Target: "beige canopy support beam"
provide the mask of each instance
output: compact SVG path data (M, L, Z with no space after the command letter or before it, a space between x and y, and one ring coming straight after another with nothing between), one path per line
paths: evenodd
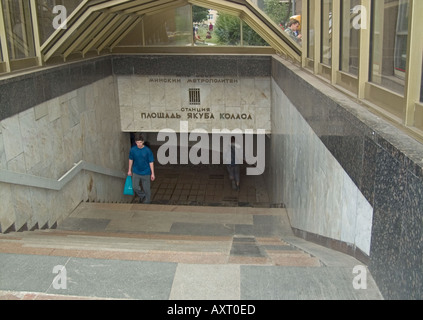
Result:
M96 50L98 54L106 48L112 49L123 39L122 35L127 34L136 26L143 16L155 14L191 4L224 12L238 17L258 33L272 48L296 61L301 62L301 48L291 39L274 23L270 20L248 0L140 0L84 0L69 16L66 20L67 29L57 29L40 48L45 62L55 56L61 56L65 59L75 53L80 53L84 57L90 50Z

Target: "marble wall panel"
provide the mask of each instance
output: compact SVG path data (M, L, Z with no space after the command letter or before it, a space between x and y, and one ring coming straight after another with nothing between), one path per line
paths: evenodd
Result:
M231 130L238 129L263 129L270 133L270 78L256 78L243 79L235 78L220 78L210 79L167 77L154 77L119 75L117 81L119 92L119 99L121 126L122 131L130 132L137 131L156 132L166 128L180 132L180 121L189 121L189 130L202 129L210 131L214 128ZM200 88L201 105L189 105L189 88ZM242 94L246 89L249 93L244 99ZM247 99L250 104L246 105Z
M12 190L12 186L8 184L2 183L0 181L0 197L2 204L0 207L0 232L4 232L8 231L10 227L14 226L15 218L15 214L13 204Z
M28 226L28 229L34 228L36 223L39 229L47 224L50 218L52 209L49 202L47 200L47 190L43 189L35 188L31 188L29 191L29 196L32 208L33 219L34 223L32 226Z
M270 171L276 171L275 167L282 166L283 180L273 180L272 189L284 190L282 200L287 208L292 227L350 244L369 254L370 233L362 232L360 228L367 230L371 229L372 220L363 218L372 216L372 206L358 205L359 200L362 204L367 202L355 184L331 153L317 136L307 122L275 82L272 86L274 94L272 98L272 114L274 122L279 128L271 128L277 132L284 130L287 134L280 134L272 135L271 140L275 139L275 145L281 145L285 147L270 150L272 161ZM357 220L360 215L362 225L357 229ZM272 155L273 151L281 153ZM271 193L275 196L275 190ZM275 184L280 186L275 188Z
M20 131L22 141L24 156L26 167L25 172L31 171L34 166L38 164L41 160L41 154L39 153L39 149L41 144L38 138L37 133L37 127L34 109L31 108L19 114L19 120L20 124L21 132Z
M15 115L15 116L5 119L1 122L3 141L6 158L6 161L9 161L16 157L23 152L23 146L21 136L16 134L16 132L20 132L19 116Z
M284 62L276 57L272 64L272 75L275 82L282 90L313 131L315 135L345 172L344 179L350 179L348 186L344 185L344 193L355 193L352 188L357 187L358 198L354 205L352 199L344 199L342 218L341 241L349 243L354 235L354 245L361 250L357 255L366 260L385 298L390 299L414 299L423 297L423 289L421 285L422 243L423 224L422 219L423 157L423 145L408 136L384 120L372 114L366 109L351 101L341 93L314 78L297 67ZM308 231L313 239L329 244L328 237L322 240L315 234L324 234L325 229L316 221L315 231L311 231L308 224L300 229ZM322 158L323 154L317 151L316 163L325 164L326 168L322 167L322 172L330 172L334 166ZM319 187L316 199L316 212L321 212L321 208L326 208ZM272 131L280 121L272 119ZM283 202L289 199L290 193L284 192ZM287 188L291 180L285 179L285 184L281 188ZM346 212L356 210L355 217ZM273 90L277 102L280 95ZM293 132L292 127L287 124L286 128ZM281 105L286 105L286 101L281 99ZM271 104L275 110L275 100ZM298 161L297 157L293 156L293 161ZM302 221L298 217L292 221ZM285 111L291 117L293 113ZM286 204L288 208L294 205ZM364 252L368 257L362 256Z
M28 229L32 227L36 223L35 218L33 215L33 210L31 204L30 191L29 187L17 185L13 185L11 188L12 194L12 198L14 217L14 224L17 231L21 230L25 225Z
M3 136L1 132L1 125L0 127L0 169L6 170L7 168L7 164L5 151L3 139Z
M129 136L121 132L118 103L113 76L66 93L1 121L1 142L4 158L2 165L5 169L53 179L57 180L76 163L82 160L125 172L127 168L127 155L130 147ZM0 227L4 231L13 226L17 230L22 228L49 227L69 214L80 202L88 199L88 181L82 172L60 191L54 191L16 185L1 185L2 205L0 212ZM117 201L123 199L122 191L124 180L117 178L109 179L102 175L96 175L93 183L103 186L96 193L94 200L111 198ZM3 200L8 202L3 204Z
M0 121L4 119L9 118L19 113L49 100L63 95L71 91L84 87L108 76L112 75L112 69L111 56L91 59L81 62L75 62L55 67L48 68L44 68L34 72L16 76L0 81Z

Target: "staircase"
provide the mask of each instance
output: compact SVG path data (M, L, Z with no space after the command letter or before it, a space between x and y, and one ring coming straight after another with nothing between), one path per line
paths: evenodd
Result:
M54 229L19 232L0 234L0 299L114 299L161 300L222 300L342 299L349 300L383 299L371 275L367 275L366 290L356 290L353 286L353 268L361 263L351 257L293 236L285 208L165 205L151 204L119 204L81 203L74 212ZM54 267L67 268L66 288L54 288Z
M176 205L112 204L82 203L77 209L54 229L19 232L0 235L0 251L6 253L35 254L98 258L106 259L150 261L203 264L250 264L284 266L323 266L319 259L283 240L283 236L292 236L285 209L276 208L184 206Z

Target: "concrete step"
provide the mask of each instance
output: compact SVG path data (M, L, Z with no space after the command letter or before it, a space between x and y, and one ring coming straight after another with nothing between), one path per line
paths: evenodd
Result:
M273 245L269 246L259 239L255 239L254 245L236 246L236 239L229 237L218 237L220 238L159 235L150 235L146 236L121 234L95 235L60 230L54 231L46 230L44 231L24 232L5 235L0 235L0 252L7 253L36 254L58 256L90 257L125 260L160 261L183 263L212 264L252 264L286 266L322 266L321 262L315 257L276 238L273 239Z
M4 252L53 255L86 256L102 258L197 263L287 265L322 266L318 259L282 240L281 233L292 236L285 209L276 208L206 207L198 207L171 205L160 205L89 203L82 203L71 215L58 224L57 229L18 232L0 235L0 249Z

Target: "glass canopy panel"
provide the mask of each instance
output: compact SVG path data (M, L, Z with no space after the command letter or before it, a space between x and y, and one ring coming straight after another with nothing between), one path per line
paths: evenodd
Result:
M423 66L422 68L422 73L420 85L421 86L420 93L420 102L423 102Z
M406 65L407 57L408 25L409 17L409 0L386 0L382 1L373 1L373 20L372 41L373 45L371 55L371 82L375 83L400 94L404 94Z
M144 16L142 25L144 32L144 42L146 46L168 45L169 46L185 46L191 44L192 37L190 5L179 7L179 8L167 10L154 15ZM132 32L130 35L136 43L137 45L142 39L142 33L136 33Z
M308 7L308 15L307 13L308 20L308 28L307 32L308 32L307 53L307 57L310 59L314 60L315 52L315 27L316 29L315 22L315 1L313 0L308 0L307 9Z
M11 60L22 59L35 56L35 48L30 7L30 0L2 0L5 27L6 31L8 52Z
M59 23L65 22L61 19L69 16L76 8L81 2L80 0L36 0L37 8L37 16L39 29L40 39L41 44L45 42L48 38L55 30L55 21Z
M284 29L289 21L291 16L295 16L295 10L293 13L293 2L288 0L284 1L276 0L264 0L259 3L259 8L270 18L268 19L272 21Z
M238 17L211 9L201 8L203 7L193 6L193 32L194 44L197 46L207 45L212 46L268 46L265 40L259 35L246 23L241 21Z
M215 26L213 31L215 39L214 41L216 45L227 46L241 46L241 20L237 17L224 13L218 12Z
M332 0L322 0L322 18L321 16L322 21L321 42L321 63L326 65L331 66L332 58L332 18Z
M270 46L269 44L246 23L242 23L243 33L242 31L243 37L243 45L246 46Z
M346 0L341 2L341 28L340 51L340 70L353 75L357 76L359 63L360 26L361 20L360 16L362 15L360 4L361 4L361 0Z

